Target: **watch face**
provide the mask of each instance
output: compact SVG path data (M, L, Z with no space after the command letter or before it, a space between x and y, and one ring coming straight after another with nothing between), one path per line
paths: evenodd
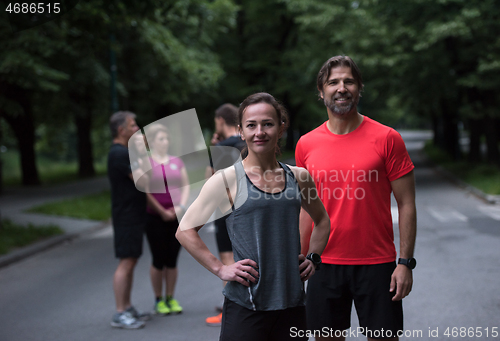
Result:
M402 264L407 266L408 268L413 269L416 267L416 262L415 258L411 258L407 259L400 258L398 261L398 264Z
M311 253L309 256L311 261L315 264L319 264L321 263L321 259L320 255L319 255L315 253Z

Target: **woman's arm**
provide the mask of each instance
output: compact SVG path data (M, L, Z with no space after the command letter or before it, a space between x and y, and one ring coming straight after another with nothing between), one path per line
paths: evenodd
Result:
M147 193L147 203L149 207L153 210L161 217L163 221L170 221L175 219L175 216L169 210L164 208L158 201L151 193Z
M190 191L190 187L188 175L185 167L182 167L181 170L181 196L179 204L174 207L175 213L176 213L178 217L183 217L181 216L185 213L187 202L189 198Z
M176 236L181 244L197 261L211 272L223 280L228 281L236 281L246 286L249 286L248 281L256 282L258 277L257 264L255 261L248 259L243 260L228 266L223 265L221 261L211 253L206 245L200 237L198 231L208 220L217 207L225 208L225 203L229 201L222 176L222 172L218 172L207 181L201 190L200 194L186 212L180 223ZM226 177L231 188L235 183L234 167L232 170L225 170Z

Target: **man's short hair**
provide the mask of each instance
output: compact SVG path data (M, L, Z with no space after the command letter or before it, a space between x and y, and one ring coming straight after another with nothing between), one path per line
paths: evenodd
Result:
M135 119L136 117L137 116L133 113L128 111L118 111L111 116L109 122L111 133L113 139L117 137L118 137L118 127L122 127L126 124L127 118L131 117L129 118Z
M233 127L237 127L238 108L234 105L232 104L226 103L217 108L215 112L215 116L216 118L220 117L224 119L225 123L229 126Z
M362 81L361 73L359 69L356 64L349 56L340 55L332 57L325 62L321 68L318 74L317 79L317 88L319 92L319 96L320 98L323 91L323 86L327 81L330 75L331 69L337 67L349 67L354 78L357 83L359 91L360 93L363 89L364 85Z

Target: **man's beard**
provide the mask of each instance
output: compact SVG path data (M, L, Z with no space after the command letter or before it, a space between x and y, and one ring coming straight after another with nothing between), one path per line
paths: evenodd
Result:
M343 105L339 105L335 104L335 98L329 100L325 98L324 101L325 106L330 109L333 113L340 115L344 115L350 112L355 106L357 101L352 98L352 96L350 97L351 101L348 103L350 104Z

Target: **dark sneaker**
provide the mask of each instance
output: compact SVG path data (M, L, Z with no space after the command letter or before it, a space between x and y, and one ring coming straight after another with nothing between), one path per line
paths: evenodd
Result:
M125 312L115 314L111 322L111 326L115 328L132 329L137 329L142 328L145 326L145 322L141 321L138 320L131 315L130 312L125 311Z
M135 307L131 306L125 311L128 312L135 318L140 321L147 321L151 319L152 315L151 313L147 312L138 311Z

